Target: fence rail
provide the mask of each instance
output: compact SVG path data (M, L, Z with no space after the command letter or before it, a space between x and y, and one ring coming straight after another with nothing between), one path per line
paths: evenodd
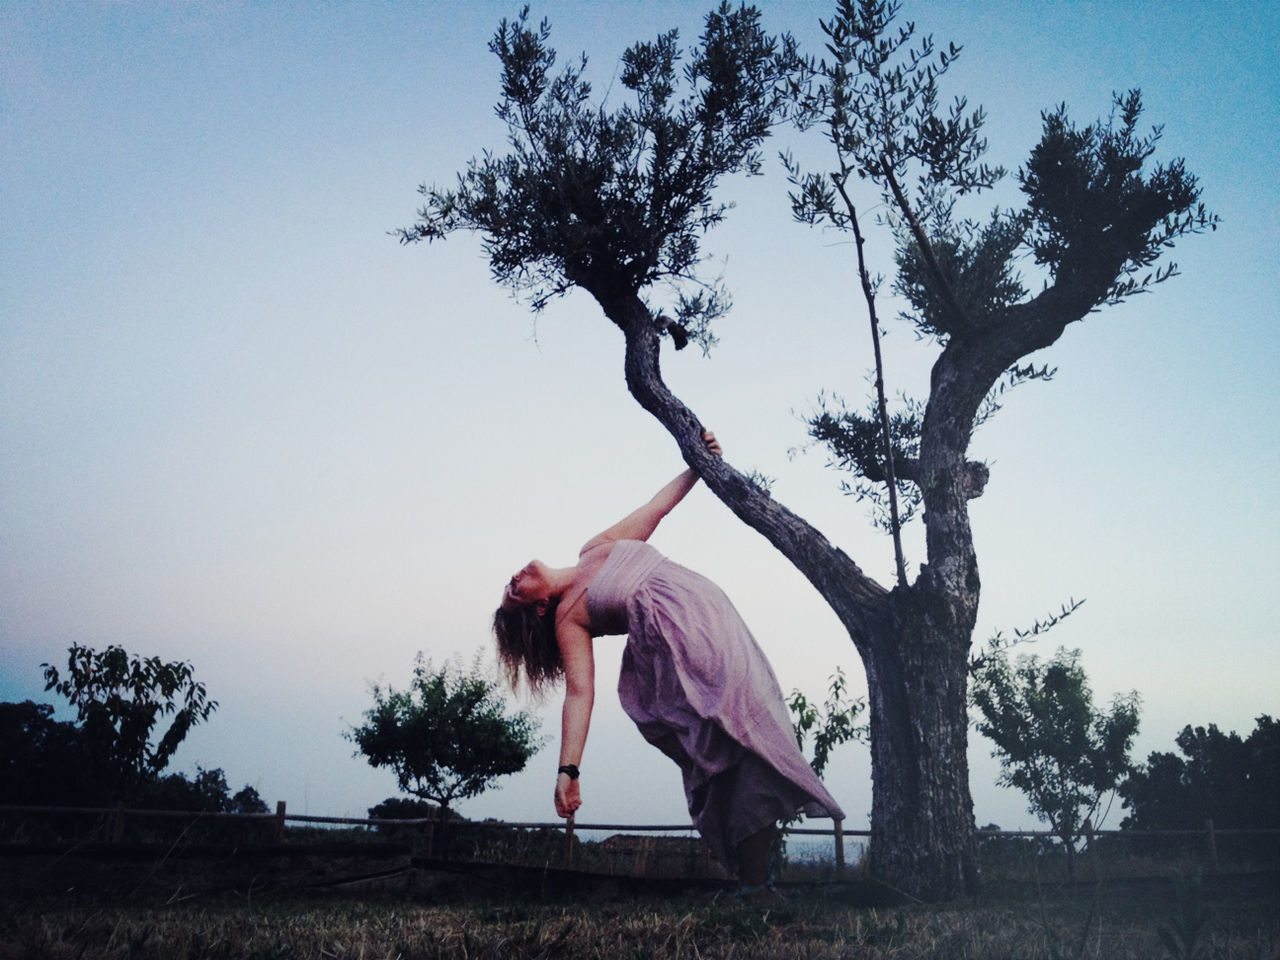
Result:
M275 812L252 813L111 807L0 805L0 815L10 814L122 816L128 818L214 819L231 821L312 823L318 824L383 827L424 826L441 822L439 817L405 818L357 818L287 813L286 801L279 801ZM1152 830L1117 829L1088 831L1095 837L1206 837L1210 832L1216 836L1280 836L1280 828L1217 828L1210 819L1200 828ZM674 833L696 831L693 823L662 824L596 823L575 823L576 830ZM500 820L460 821L474 827L490 826L517 829L564 829L574 821L570 819L554 821L510 821ZM1056 834L1049 830L1015 830L980 828L975 831L979 837L1010 837L1056 839ZM836 828L786 827L787 834L832 836L837 832ZM843 835L870 837L871 830L842 828Z

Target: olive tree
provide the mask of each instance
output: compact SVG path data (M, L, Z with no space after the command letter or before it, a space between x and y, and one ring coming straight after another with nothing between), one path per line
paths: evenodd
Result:
M1147 169L1159 136L1139 134L1140 98L1133 93L1110 120L1078 128L1062 109L1045 114L1043 133L1018 176L1026 207L979 224L954 217L952 198L986 188L998 172L983 167L980 118L940 107L935 84L946 65L941 54L909 47L910 29L892 30L892 4L840 2L830 23L827 61L805 60L787 37L768 37L754 8L723 5L708 15L699 41L683 55L674 31L632 46L623 55L618 81L630 97L610 107L594 102L582 58L557 69L546 22L502 21L491 43L503 77L498 113L508 126L508 151L474 158L450 188L424 185L418 220L397 233L403 242L439 240L459 230L480 232L496 280L526 295L535 310L574 287L586 291L624 335L624 378L629 392L676 440L685 459L735 515L759 532L809 579L846 628L867 672L873 772L871 868L879 879L922 898L953 898L978 882L967 760L967 673L980 584L967 504L986 487L987 467L966 457L971 434L1002 383L1035 377L1022 358L1054 343L1070 323L1174 272L1157 261L1173 240L1215 223L1199 204L1199 187L1179 160ZM699 417L663 382L660 343L712 338L710 323L728 306L724 290L699 275L704 235L729 212L715 191L724 176L759 172L763 140L786 118L825 128L841 156L835 174L812 176L793 168L798 216L856 222L842 198L862 189L891 198L901 291L916 325L939 346L928 398L907 410L887 444L845 411L833 412L830 435L844 463L872 487L886 482L889 454L900 451L895 478L920 502L927 554L913 581L901 562L896 585L879 584L815 528L744 473L705 450ZM1018 280L1013 261L1028 252L1044 278L1034 295ZM857 90L876 92L876 70L889 82L874 109L863 109Z

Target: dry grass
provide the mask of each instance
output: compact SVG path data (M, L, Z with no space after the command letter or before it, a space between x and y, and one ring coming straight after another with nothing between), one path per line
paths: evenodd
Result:
M1209 960L1271 960L1280 956L1280 891L1274 876L1209 882L1193 905L1167 881L1094 888L1033 889L1025 886L987 891L982 898L941 906L909 905L869 907L852 902L850 888L816 886L791 888L785 907L766 913L739 904L726 894L710 892L669 897L604 890L561 897L518 893L461 898L444 894L359 898L291 894L265 901L243 893L169 902L48 897L0 905L0 958L30 960L183 960L187 958L504 958L666 958L760 960L778 958L990 958L1090 958L1154 960L1168 956ZM1192 909L1208 909L1208 922L1196 932L1190 922Z

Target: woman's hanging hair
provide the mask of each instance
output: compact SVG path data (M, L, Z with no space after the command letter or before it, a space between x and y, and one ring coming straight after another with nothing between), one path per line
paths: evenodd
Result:
M522 681L535 698L540 697L559 682L563 675L563 665L555 633L555 616L557 603L553 602L544 614L539 616L531 604L507 610L500 607L495 614L493 626L501 672L513 691L518 691Z

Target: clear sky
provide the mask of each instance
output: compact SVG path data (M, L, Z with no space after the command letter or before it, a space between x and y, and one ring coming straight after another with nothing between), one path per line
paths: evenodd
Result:
M555 302L537 319L491 281L475 237L404 249L387 232L413 222L419 182L446 184L473 154L503 145L488 37L518 3L1 3L0 8L0 700L44 699L39 667L78 643L191 661L221 709L180 748L175 769L216 768L296 812L352 816L395 792L393 778L355 758L341 734L369 704L369 682L406 683L417 650L437 660L489 650L488 621L504 580L531 556L569 563L584 540L650 495L681 467L673 442L624 392L620 336L584 295ZM1150 122L1165 125L1159 158L1185 157L1223 227L1174 251L1183 276L1075 326L1037 361L1059 367L1053 383L1022 386L974 441L993 478L972 511L984 589L977 639L1027 626L1073 597L1087 602L1038 648L1079 647L1099 700L1136 688L1144 700L1136 756L1167 749L1187 722L1249 732L1257 715L1280 711L1276 386L1280 8L1275 2L974 2L907 2L920 31L966 48L943 90L987 107L992 160L1015 170L1038 136L1040 111L1064 101L1081 124L1108 112L1111 91L1142 87ZM775 477L774 493L887 583L892 553L814 450L806 452L800 416L824 389L861 400L871 356L847 243L792 223L777 165L764 178L726 182L722 196L739 206L706 244L735 299L710 359L691 349L665 358L669 383L721 437L731 463ZM773 660L783 686L819 696L837 664L863 689L861 666L835 618L801 576L701 489L656 534L655 546L724 585ZM584 821L687 822L676 770L631 729L612 692L619 642L600 641L597 715L583 762ZM625 45L675 25L687 41L699 33L703 3L554 1L535 4L563 55L586 50L603 96ZM549 743L524 773L460 809L467 815L551 820L557 708L540 707ZM986 742L973 735L973 788L978 822L1032 826L1021 797L997 789ZM885 339L890 389L922 392L932 351L898 323ZM864 746L838 754L828 783L859 828L871 805ZM818 53L825 3L767 3L765 21ZM823 163L821 142L778 140ZM888 269L886 238L873 230L874 261ZM917 529L907 543L912 569L922 560Z

